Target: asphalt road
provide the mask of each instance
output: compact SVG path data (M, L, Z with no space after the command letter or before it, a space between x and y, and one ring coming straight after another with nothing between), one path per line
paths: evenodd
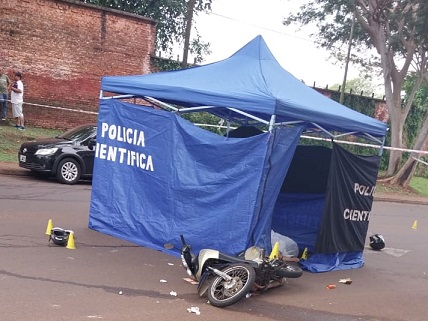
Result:
M371 218L369 232L384 234L387 248L380 252L365 250L365 266L359 269L318 274L306 273L300 278L289 280L285 286L242 300L230 308L221 309L210 306L204 298L198 298L195 286L184 281L186 274L180 263L179 259L87 229L91 187L90 183L83 183L73 186L62 185L52 181L28 177L0 176L0 320L46 320L144 320L254 320L311 321L320 320L349 321L397 321L401 320L426 321L428 317L428 249L427 206L379 202L375 202ZM48 237L45 233L49 218L53 220L53 225L74 230L76 249L71 250L48 243ZM190 314L186 309L194 306L200 307L201 315ZM338 280L349 276L353 281L351 285L339 284ZM336 283L337 289L327 290L326 285ZM416 231L411 228L416 219L418 223ZM177 292L177 296L170 295L171 291Z

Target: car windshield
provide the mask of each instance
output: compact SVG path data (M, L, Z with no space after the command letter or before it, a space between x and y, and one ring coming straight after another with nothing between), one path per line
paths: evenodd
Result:
M72 129L56 137L59 138L69 140L78 141L82 141L88 138L93 135L96 130L96 126L94 125L83 125L85 126L80 126Z

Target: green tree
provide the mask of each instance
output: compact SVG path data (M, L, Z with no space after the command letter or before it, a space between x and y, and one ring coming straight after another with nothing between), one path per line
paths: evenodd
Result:
M188 1L184 0L97 0L79 0L83 2L133 13L154 19L157 23L156 50L161 50L171 55L174 44L179 43L183 43L185 39L188 13ZM191 16L200 12L206 12L211 10L211 6L212 0L197 0L194 4ZM197 39L202 47L210 45L203 42L197 34Z
M426 0L313 0L300 8L299 12L291 15L285 19L284 24L297 23L305 25L315 22L319 31L316 38L319 45L328 49L334 53L341 50L340 46L348 42L352 21L355 15L356 22L353 39L353 49L360 62L380 68L384 81L386 101L390 117L391 143L393 147L403 148L403 132L404 124L411 108L417 91L427 74L428 48L428 4ZM398 151L391 151L389 161L388 172L391 176L395 174L395 182L405 185L408 180L409 171L396 173L401 165L402 152ZM410 91L403 102L401 94L406 76L413 70L416 78ZM413 148L417 148L416 143L428 139L428 118L423 125ZM366 53L371 49L377 50L375 56L367 57Z
M352 90L352 93L359 94L364 93L362 94L367 96L370 95L375 92L375 87L370 81L363 78L355 78L346 81L346 86L347 92L351 92L349 91ZM330 85L329 89L334 90L339 90L339 88L343 85L339 84L335 84L331 86Z
M405 136L404 141L407 142L407 146L413 146L413 149L417 150L421 150L425 148L427 143L428 127L428 80L424 80L414 95L413 106L408 115L404 130ZM419 153L411 153L404 164L400 169L396 176L392 180L392 182L407 186L416 170L418 163L415 159L419 158ZM417 80L418 76L413 73L405 80L403 87L406 93L406 96L411 95L414 84Z

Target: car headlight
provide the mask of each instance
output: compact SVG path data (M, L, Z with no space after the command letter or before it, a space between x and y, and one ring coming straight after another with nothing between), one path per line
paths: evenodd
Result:
M45 148L41 149L38 149L35 153L35 155L46 156L52 155L59 149L57 148Z

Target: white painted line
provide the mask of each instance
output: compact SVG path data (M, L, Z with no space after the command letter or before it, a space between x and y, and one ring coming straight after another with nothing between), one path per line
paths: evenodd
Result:
M379 251L372 250L370 247L366 247L367 250L363 253L366 254L370 253L377 254L382 253L394 256L395 257L400 257L410 252L411 250L400 249L388 248L386 247Z

